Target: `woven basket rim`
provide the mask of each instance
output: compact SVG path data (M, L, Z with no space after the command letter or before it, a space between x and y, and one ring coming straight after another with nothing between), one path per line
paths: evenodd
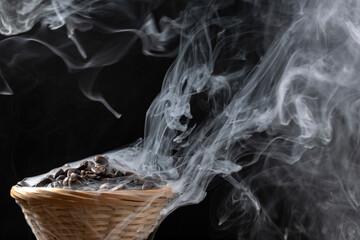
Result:
M58 188L36 187L21 187L16 185L11 188L10 194L15 200L20 201L35 202L47 204L55 204L88 205L99 205L99 203L109 205L117 205L120 201L124 204L141 205L145 205L151 202L164 201L164 199L171 199L175 194L169 186L163 188L146 190L128 190L106 191L87 191Z

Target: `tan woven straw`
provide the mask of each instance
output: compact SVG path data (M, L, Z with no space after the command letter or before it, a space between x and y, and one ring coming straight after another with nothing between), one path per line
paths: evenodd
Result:
M169 200L173 197L173 193L170 188L166 188L150 190L126 190L103 192L73 190L57 188L21 187L13 186L11 190L11 195L21 207L27 221L36 236L40 240L92 240L107 239L112 240L119 239L123 240L146 239L159 223L161 217L160 212L167 204Z

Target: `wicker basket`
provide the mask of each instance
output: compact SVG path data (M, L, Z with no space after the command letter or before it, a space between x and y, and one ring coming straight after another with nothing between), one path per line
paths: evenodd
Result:
M41 240L58 240L62 239L71 240L120 239L124 240L137 239L146 239L159 223L160 217L160 212L166 205L173 194L169 188L165 188L152 190L126 190L107 192L80 191L56 188L45 188L23 187L13 186L11 190L11 195L21 207L27 221L37 238Z

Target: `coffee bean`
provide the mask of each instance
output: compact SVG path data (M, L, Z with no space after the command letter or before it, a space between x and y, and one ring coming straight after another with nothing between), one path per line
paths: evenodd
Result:
M156 174L152 174L149 176L147 176L142 179L145 181L147 181L152 182L158 185L165 185L166 183L162 180L160 176Z
M70 177L69 178L70 181L75 181L73 180L82 181L85 180L79 175L75 173L71 173Z
M69 182L69 177L65 177L62 183L64 186L67 186Z
M98 175L105 175L106 173L106 168L103 166L98 164L96 165L95 166L91 168L92 172L93 172Z
M136 184L140 185L145 183L146 182L140 179L135 179L132 181Z
M88 166L88 161L84 161L80 163L76 168L76 169L81 170L85 170Z
M74 172L73 172L69 175L71 176L67 176L71 179L76 179L78 175Z
M81 185L81 182L79 180L73 179L69 179L69 184L68 182L69 187L73 187L76 186Z
M106 183L102 184L99 188L99 190L106 190L110 189L110 183Z
M118 185L112 188L111 187L111 191L115 191L122 190L128 189L127 188L126 184L118 184Z
M98 176L94 173L92 172L90 173L86 173L84 176L85 178L94 179Z
M136 184L132 181L133 182L128 182L127 185L128 188L131 189L141 189L142 185Z
M65 179L65 175L59 175L56 179L56 181L63 181L61 180Z
M115 173L115 177L120 177L125 176L123 172L119 170L118 169Z
M115 174L113 173L107 173L106 172L105 177L110 178L115 178Z
M21 182L20 180L17 184L18 186L23 187L29 187L30 185L23 180Z
M162 177L161 179L160 175L154 173L150 175L151 179L151 182L153 182L159 185L166 185L166 181L162 180Z
M108 161L105 157L101 156L95 156L94 159L94 161L98 164L102 165L106 167L109 165Z
M123 171L123 175L125 176L129 176L134 175L134 172L128 171Z
M53 181L49 178L44 178L36 184L35 187L44 187Z
M95 180L102 180L103 178L103 176L97 175L95 178Z
M46 177L52 179L54 179L54 176L50 174L51 175L47 175Z
M142 190L154 189L155 188L155 184L152 182L144 182L144 184L142 186Z
M75 173L77 169L75 168L70 168L65 170L65 174L68 178L71 174L71 173Z
M60 168L55 174L54 178L57 178L61 175L65 175L65 174L64 170Z
M54 188L58 187L61 187L62 185L63 184L59 181L54 181L56 182L53 182L47 186L50 187L56 187Z
M86 170L90 171L93 166L95 165L94 162L90 161L88 161L88 166Z
M150 177L153 179L151 180L156 182L159 181L159 182L162 181L161 177L157 174L153 173L153 175L152 173Z

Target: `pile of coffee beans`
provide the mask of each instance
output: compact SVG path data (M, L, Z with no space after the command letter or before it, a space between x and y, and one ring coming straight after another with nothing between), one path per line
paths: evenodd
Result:
M63 166L66 168L60 168L53 174L48 175L31 187L39 187L68 188L76 190L101 191L112 191L130 189L144 190L160 188L166 184L158 175L154 174L150 176L140 177L133 172L120 170L115 169L109 166L109 162L107 158L103 156L97 156L91 161L83 161L77 166L72 168L68 165ZM29 186L24 179L23 181L18 182L17 186Z

